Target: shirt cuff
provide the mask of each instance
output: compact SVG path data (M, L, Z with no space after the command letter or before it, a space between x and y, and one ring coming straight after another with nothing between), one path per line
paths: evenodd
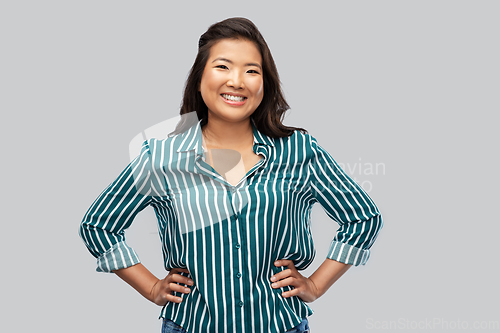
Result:
M355 247L354 246L336 241L332 241L329 251L328 250L327 258L340 262L351 265L357 266L361 264L365 264L368 259L370 255L370 251Z
M112 273L112 271L120 269L129 267L140 263L140 260L136 252L123 241L112 245L114 246L97 258L97 272L103 272Z

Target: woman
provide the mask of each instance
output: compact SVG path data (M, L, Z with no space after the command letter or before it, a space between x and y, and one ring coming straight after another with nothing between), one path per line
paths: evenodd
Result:
M187 80L181 110L182 118L173 134L166 139L151 139L144 142L140 155L105 189L88 210L80 227L80 234L90 251L98 260L98 271L115 273L150 301L162 306L163 332L309 332L307 317L314 312L304 303L312 302L325 293L331 285L353 265L365 264L369 251L382 225L380 213L368 195L342 171L333 159L304 129L284 126L282 120L288 106L283 96L276 67L266 42L251 21L243 18L231 18L213 25L200 37L198 54ZM125 243L124 232L130 225L136 214L149 205L153 206L157 217L165 264L169 274L163 279L157 278L142 265L136 253ZM314 248L310 228L310 213L312 204L320 202L328 215L340 225L325 261L310 277L303 277L299 271L308 267L314 258Z

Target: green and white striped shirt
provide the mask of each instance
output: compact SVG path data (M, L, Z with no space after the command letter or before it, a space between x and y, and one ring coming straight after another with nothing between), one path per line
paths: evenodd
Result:
M138 255L125 243L125 232L138 212L151 205L156 213L166 269L187 268L194 283L189 294L182 294L182 303L168 302L161 311L161 317L169 318L190 332L214 332L221 333L246 332L284 332L296 326L314 312L298 297L283 298L280 293L292 287L276 289L271 288L270 277L287 267L277 267L272 263L278 259L291 259L299 271L307 268L316 256L310 226L310 215L313 204L319 202L330 218L340 225L330 247L327 258L353 265L365 264L369 256L369 250L383 224L379 211L365 191L343 172L334 160L311 135L296 131L289 137L274 139L260 133L252 122L254 138L253 151L263 157L236 186L231 185L204 160L200 122L185 132L165 139L149 139L144 142L140 154L125 169L96 199L84 217L79 232L89 250L97 259L97 271L108 272L140 263Z

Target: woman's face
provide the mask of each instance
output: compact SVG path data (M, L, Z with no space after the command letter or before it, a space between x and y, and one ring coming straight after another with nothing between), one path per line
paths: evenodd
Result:
M248 119L261 103L264 91L263 82L262 59L260 52L253 42L241 39L224 39L211 46L210 55L204 69L199 89L203 99L208 108L208 121L218 118L223 121L236 123Z

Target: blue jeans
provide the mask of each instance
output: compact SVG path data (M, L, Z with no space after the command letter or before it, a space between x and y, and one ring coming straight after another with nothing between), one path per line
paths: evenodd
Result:
M187 333L187 331L180 326L174 322L166 318L164 318L163 321L162 329L162 333Z
M286 331L288 333L309 333L310 331L307 318L304 318L300 324L290 330Z
M162 329L162 333L187 333L186 330L174 322L168 319L164 318L163 321ZM309 329L308 322L307 318L304 318L300 324L294 328L285 332L289 333L310 333Z

